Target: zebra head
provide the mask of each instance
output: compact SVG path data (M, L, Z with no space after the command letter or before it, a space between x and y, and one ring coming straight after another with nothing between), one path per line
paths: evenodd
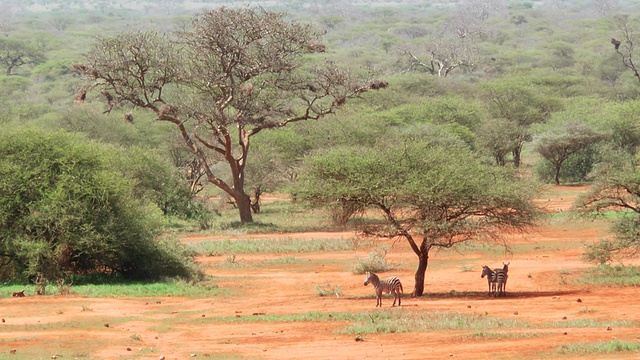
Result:
M510 264L510 262L506 263L503 262L503 270L504 272L508 272L508 268Z
M483 266L482 275L481 273L481 278L484 278L486 276L492 277L494 272L487 266Z
M366 274L367 276L364 282L364 286L367 286L370 282L372 278L372 274L373 273L371 273L367 271ZM373 276L375 276L375 274L373 274Z

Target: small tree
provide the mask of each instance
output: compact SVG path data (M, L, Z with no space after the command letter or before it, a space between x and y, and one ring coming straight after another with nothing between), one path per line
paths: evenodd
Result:
M234 199L242 222L253 222L250 197L245 190L245 169L248 161L252 137L266 129L277 129L294 122L320 118L333 113L349 99L358 96L367 90L385 87L386 83L381 81L367 82L329 62L312 67L305 67L303 61L310 54L324 51L325 47L314 32L307 26L285 20L283 14L250 9L222 9L202 13L194 17L191 30L162 35L149 32L127 32L111 38L99 38L82 63L73 67L87 76L91 82L82 92L92 88L100 89L109 103L109 110L118 104L125 103L152 111L159 121L172 123L188 149L195 155L208 182L218 187ZM214 173L213 165L218 162L225 162L228 170L228 180L221 174Z
M365 225L364 233L387 237L400 237L406 240L418 258L413 295L420 296L424 293L424 283L430 251L435 248L451 248L465 242L500 238L501 232L522 231L534 224L538 208L531 202L532 189L514 175L511 169L486 165L483 161L468 150L458 147L434 145L430 142L413 141L396 141L397 145L382 146L378 148L337 148L312 158L296 190L298 197L306 199L317 206L321 204L332 207L346 207L377 210L384 222L378 225L372 224Z
M0 62L6 69L6 75L8 76L13 74L13 70L24 65L35 65L45 62L45 57L43 52L23 42L7 38L0 37Z
M603 139L607 136L605 133L595 131L587 124L575 121L563 125L559 128L554 127L537 137L534 150L550 163L552 164L555 170L554 181L555 185L560 185L560 173L564 162L571 156Z
M505 139L513 145L511 150L515 167L520 167L521 155L525 143L531 141L532 137L530 129L531 125L546 121L554 110L560 106L553 99L537 94L534 88L530 85L517 79L509 79L507 80L499 80L483 84L484 96L488 103L491 114L494 118L504 119L514 124L515 128L510 127L509 133L513 136L511 139Z
M515 148L519 133L519 129L516 124L505 119L493 118L485 121L478 129L476 133L477 137L476 142L479 148L483 150L492 156L498 166L505 166L507 155Z

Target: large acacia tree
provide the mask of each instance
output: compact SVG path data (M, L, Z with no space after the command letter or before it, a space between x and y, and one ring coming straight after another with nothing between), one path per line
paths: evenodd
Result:
M505 233L525 230L534 224L538 210L531 200L534 189L516 176L512 169L488 165L483 160L464 147L435 145L429 142L413 140L405 142L399 141L376 148L360 148L346 147L332 149L311 159L296 189L297 196L316 204L345 209L352 209L353 213L375 210L384 221L378 224L368 224L363 231L377 236L405 238L418 258L413 296L423 296L425 275L431 250L435 248L451 248L468 241L497 240Z
M309 54L324 51L325 47L315 32L309 26L285 20L284 15L249 8L231 9L223 8L194 15L190 29L163 34L138 31L125 32L113 37L100 37L86 55L84 63L74 65L75 69L86 75L90 81L75 98L83 102L89 90L98 89L110 105L107 111L120 104L127 104L154 112L158 121L173 123L186 146L197 158L208 181L228 194L237 204L241 222L252 222L251 201L245 190L245 169L249 156L251 138L263 130L279 128L293 122L321 118L334 112L348 100L372 88L376 89L387 85L382 81L365 81L327 61L312 66L302 60L310 58ZM219 162L226 163L227 173L215 173L213 165Z

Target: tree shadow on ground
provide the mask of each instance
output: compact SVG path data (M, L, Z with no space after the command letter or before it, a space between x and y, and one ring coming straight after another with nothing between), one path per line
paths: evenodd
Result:
M499 296L489 295L487 291L458 292L458 291L443 292L427 293L417 298L428 299L467 299L488 300L493 299L497 300L504 299L521 299L547 297L559 297L584 293L584 290L578 289L573 290L555 291L516 291L512 292L508 291L503 295Z

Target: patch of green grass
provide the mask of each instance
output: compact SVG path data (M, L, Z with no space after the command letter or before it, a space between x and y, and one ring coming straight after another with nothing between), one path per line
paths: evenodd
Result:
M290 256L284 256L278 258L259 260L247 260L240 258L235 258L232 262L226 260L222 262L202 264L203 268L210 269L259 269L271 267L277 267L285 265L299 265L295 268L291 267L286 270L289 271L302 271L300 272L309 271L309 266L343 265L346 270L352 262L350 259L307 259Z
M327 283L323 284L315 284L316 294L319 296L331 296L340 297L340 296L342 292L342 286L336 285L330 284L332 283Z
M478 315L457 313L427 312L414 311L399 308L350 313L330 312L310 312L295 314L272 314L266 313L231 316L213 317L190 319L170 319L174 325L181 321L184 325L196 322L200 324L207 323L262 322L333 322L337 321L344 322L353 322L353 324L336 332L342 334L392 333L399 332L422 332L436 330L470 329L478 331L487 331L493 329L520 328L529 328L533 326L529 323L517 320L502 319Z
M556 351L559 354L606 354L628 352L640 353L640 341L634 341L612 340L613 341L590 343L577 343L561 345Z
M217 285L202 283L195 284L181 281L171 281L169 282L141 283L102 284L90 285L80 285L71 287L71 292L78 295L90 297L162 297L171 296L188 297L195 298L216 296L224 290L219 289Z
M301 202L283 201L275 201L262 204L260 213L253 215L254 223L243 223L239 221L229 221L229 219L238 219L238 212L236 209L220 210L221 216L215 217L212 221L212 229L228 232L241 233L246 233L287 232L326 231L334 226L330 222L331 217L322 209L310 209Z
M540 326L546 328L596 328L619 327L636 327L639 325L637 321L618 320L610 321L599 321L592 319L578 319L572 320L557 321L545 323Z
M532 325L526 322L515 320L503 319L479 315L458 313L428 312L423 312L407 311L403 309L397 309L390 311L383 311L367 313L367 319L364 321L359 321L337 332L345 334L395 333L398 332L424 332L438 330L461 330L466 329L473 330L477 332L486 332L492 329L519 328L530 328Z
M471 336L475 338L482 339L521 339L541 337L550 336L555 336L552 334L547 334L539 332L531 331L519 331L515 332L509 331L501 331L499 332L491 330L479 330L481 331L474 332Z
M30 286L32 285L27 286L17 284L19 285L6 285L0 286L0 298L12 297L13 292L18 292L24 289L25 291L25 295L28 296L34 295L36 293L35 288L35 286Z
M602 265L586 271L586 274L576 281L579 284L586 284L602 286L636 286L640 285L640 266L616 266Z
M175 330L176 329L172 326L167 324L161 324L157 325L149 327L148 331L156 332L161 334L165 333L169 333Z
M192 250L198 255L214 256L263 253L296 253L309 252L332 251L344 251L353 249L353 243L342 239L322 239L302 240L286 238L278 239L240 239L234 240L228 239L203 241L195 243L189 244Z

